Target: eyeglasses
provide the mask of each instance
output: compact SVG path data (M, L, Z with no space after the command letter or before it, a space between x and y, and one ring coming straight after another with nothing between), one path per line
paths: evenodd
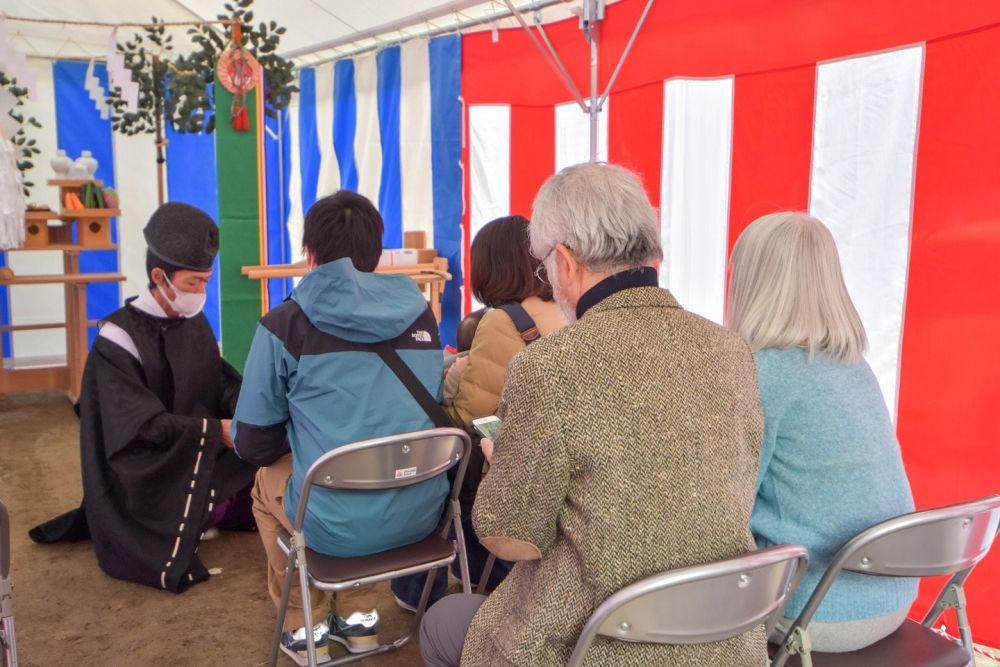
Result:
M556 246L553 246L544 257L540 259L539 264L534 271L534 275L537 280L547 285L550 284L547 275L545 268L545 262L550 255L554 252Z

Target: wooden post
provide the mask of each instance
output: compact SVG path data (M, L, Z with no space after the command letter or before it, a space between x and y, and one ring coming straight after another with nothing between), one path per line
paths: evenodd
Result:
M163 149L166 144L163 135L163 117L164 101L160 95L158 102L159 110L154 109L155 123L155 138L157 169L158 203L161 207L165 202L165 195L164 172L165 158ZM160 61L159 56L153 56L153 69L155 73Z

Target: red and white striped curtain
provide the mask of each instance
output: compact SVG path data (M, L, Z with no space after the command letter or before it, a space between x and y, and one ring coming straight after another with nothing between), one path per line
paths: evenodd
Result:
M919 508L1000 492L1000 264L1000 4L989 0L944 3L934 0L824 0L806 3L789 0L685 0L655 5L602 115L599 156L637 170L660 213L665 256L660 279L686 308L721 323L723 317L729 252L741 231L757 216L779 210L807 210L828 224L837 241L848 287L867 329L871 349L868 356L894 419ZM466 36L463 45L463 94L466 104L466 239L492 218L510 213L530 215L531 201L545 178L562 167L588 159L589 123L523 33L505 30L495 44L488 33ZM970 613L978 641L1000 645L1000 558L995 553L970 580ZM609 7L601 36L601 82L606 82L646 0L625 0ZM572 20L546 28L580 88L588 82L588 48Z

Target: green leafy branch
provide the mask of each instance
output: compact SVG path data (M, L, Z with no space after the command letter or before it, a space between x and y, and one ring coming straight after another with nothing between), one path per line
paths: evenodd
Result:
M230 43L230 38L211 25L203 25L186 31L195 49L170 61L173 49L170 37L161 25L147 29L145 33L118 47L140 89L139 114L128 114L117 90L112 95L115 129L126 134L157 133L157 120L181 133L214 132L216 116L212 91L212 85L218 60ZM253 24L252 0L237 0L223 5L226 13L217 15L219 20L238 22L241 27L241 42L258 60L262 67L265 89L265 113L272 118L289 104L292 95L297 91L293 64L276 53L286 29L275 22ZM153 23L162 22L154 17Z
M27 116L19 108L23 106L28 93L27 89L16 85L16 78L8 77L4 72L0 70L0 85L8 90L17 100L8 114L20 125L16 133L10 138L12 143L17 151L17 167L22 175L22 184L25 196L30 198L30 189L35 184L27 180L27 172L34 167L34 158L41 152L37 145L37 140L28 136L27 128L31 127L39 129L43 126L33 117Z

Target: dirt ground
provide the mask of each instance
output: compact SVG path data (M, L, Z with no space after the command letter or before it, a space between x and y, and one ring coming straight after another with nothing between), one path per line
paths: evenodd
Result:
M199 554L207 568L222 568L222 573L180 595L112 579L99 570L90 542L36 546L26 534L36 524L77 505L81 497L77 420L67 399L57 395L23 395L0 399L0 497L9 509L11 520L13 602L19 661L25 667L141 665L210 666L249 666L266 665L275 612L264 585L266 562L257 533L226 533L202 545ZM379 605L384 639L400 636L413 617L395 606L387 584L381 584ZM416 637L401 650L364 661L364 665L421 665ZM282 655L279 665L294 665Z
M176 595L112 579L99 570L90 542L37 546L26 535L30 527L75 506L81 498L77 420L67 399L56 395L26 395L0 399L0 498L7 504L12 520L12 580L14 587L14 609L20 664L25 667L94 666L257 666L266 665L275 612L264 587L266 561L257 533L224 533L215 540L204 543L198 553L208 568L222 568L222 573L180 595ZM413 616L394 605L386 583L380 586L379 606L384 638L401 636ZM364 661L363 666L421 665L416 637L401 650ZM1000 663L977 655L979 667L1000 667ZM295 664L281 655L280 666Z

